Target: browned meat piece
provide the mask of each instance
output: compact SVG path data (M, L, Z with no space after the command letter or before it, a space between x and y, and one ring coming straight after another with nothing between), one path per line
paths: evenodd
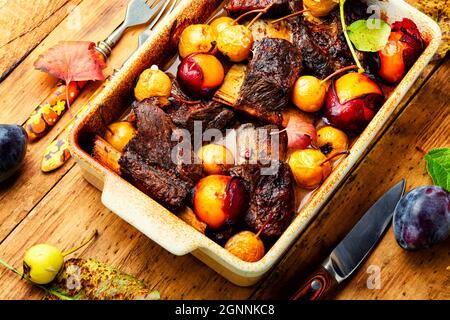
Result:
M244 165L236 167L231 170L232 175L240 177L251 195L250 205L244 219L246 224L253 232L257 232L267 223L260 235L270 240L279 237L284 232L291 222L294 215L294 198L292 174L289 167L286 163L279 161L275 170L271 175L262 175L261 167L257 165Z
M255 127L255 125L251 123L246 123L237 128L236 135L237 164L256 163L263 165L268 165L273 160L285 160L287 151L287 133L284 131L279 134L280 128L274 125L269 125L261 127Z
M289 20L292 24L293 36L293 43L301 50L305 72L318 77L322 79L331 74L338 69L355 64L343 33L340 20L339 8L335 8L328 16L323 18L321 23L312 22L308 20L303 16L296 17ZM346 21L348 25L357 20L368 18L367 10L367 6L358 1L347 1L345 9ZM370 69L371 65L371 58L369 53L358 52L364 67Z
M186 129L193 133L194 129L194 121L201 121L203 131L214 128L220 130L222 130L231 126L235 117L234 111L227 108L220 103L212 101L199 101L196 103L191 101L189 97L183 93L176 80L173 80L171 99L172 105L166 109L166 113L170 116L173 122L177 127Z
M133 105L133 110L136 117L136 125L138 133L129 143L119 161L122 175L142 191L171 210L178 210L184 203L190 190L201 177L201 166L193 163L195 155L192 150L188 150L191 163L184 163L179 160L173 161L171 155L177 141L171 141L172 134L176 128L169 116L161 109L157 98L152 98Z
M276 117L282 118L280 114L289 104L293 86L302 71L302 58L299 50L288 41L283 39L265 38L263 40L255 42L253 49L253 56L250 62L244 82L240 90L240 94L235 106L238 109L247 110L251 109L254 110L253 115L259 118L265 119Z
M270 5L272 5L271 9L269 10L268 15L273 16L281 16L287 14L289 11L289 0L229 0L227 6L225 7L229 15L236 17L246 12L253 10L259 9L263 9Z

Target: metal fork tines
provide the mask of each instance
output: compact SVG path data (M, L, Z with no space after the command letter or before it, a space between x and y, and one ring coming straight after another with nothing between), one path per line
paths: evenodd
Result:
M99 42L96 49L106 58L111 54L113 48L128 28L144 24L152 19L157 21L160 17L160 14L163 12L170 0L131 0L128 5L124 21L104 40Z
M167 15L170 15L175 8L177 4L178 0L166 0L163 8L159 13L152 21L146 29L142 32L140 34L138 38L138 47L142 46L142 45L149 37L152 32L152 31L155 26L159 21L162 15L167 12Z

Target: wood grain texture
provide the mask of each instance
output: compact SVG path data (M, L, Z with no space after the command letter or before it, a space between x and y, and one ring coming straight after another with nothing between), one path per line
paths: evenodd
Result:
M80 12L86 12L82 20L83 29L76 32L67 27L69 21L75 19L70 15L9 75L7 79L0 83L0 123L15 123L22 124L36 105L45 97L57 81L50 76L36 70L31 66L38 55L59 41L68 39L93 40L103 39L121 22L125 13L127 1L97 1L87 0L79 5ZM42 155L47 145L51 142L70 120L71 115L68 111L47 136L36 143L29 144L25 163L16 179L12 179L6 184L0 186L0 201L2 205L0 217L0 243L11 231L23 219L74 164L71 160L61 169L51 174L45 174L40 171L40 166ZM119 68L127 57L137 46L137 36L142 27L133 29L127 32L108 61L108 68L104 74L110 74L114 68ZM72 112L74 115L88 99L99 85L99 83L90 83L72 106Z
M7 1L3 0L0 4L0 81L4 79L14 68L17 64L21 62L28 54L32 50L75 8L83 0L40 0L36 1L20 0Z
M19 175L0 188L0 256L20 269L23 251L34 244L45 242L54 244L64 250L77 243L94 228L98 228L101 234L96 241L74 256L86 258L95 258L113 265L142 279L152 288L160 290L164 299L236 299L257 298L288 298L305 277L316 268L371 204L395 182L405 176L409 179L408 186L431 183L424 168L423 156L416 146L426 150L434 147L449 145L449 59L436 70L436 65L429 66L397 110L396 114L408 105L398 118L393 117L389 128L319 216L261 285L249 288L240 288L228 282L192 256L177 257L170 254L112 213L101 204L99 192L85 181L72 160L62 169L51 174L42 174L39 168L42 153L45 148L71 118L68 112L45 139L29 146L25 164ZM23 5L34 8L33 14L42 17L47 16L50 1L55 14L45 22L61 19L59 24L55 22L47 33L38 28L43 40L34 48L33 41L23 36L21 50L32 50L0 85L0 123L23 123L34 108L50 91L56 80L33 69L32 65L37 56L61 40L101 40L122 21L127 0L90 0L52 1L38 0ZM429 251L410 254L403 251L397 246L390 230L368 261L335 299L449 298L449 272L445 269L449 264L448 242ZM4 269L0 267L0 299L39 299L43 294ZM109 74L113 68L118 68L137 45L137 35L143 28L136 28L128 32L116 48L108 62L109 67L104 74ZM366 269L371 265L381 266L381 290L368 290ZM91 84L73 106L74 114L99 84ZM63 10L57 11L57 5L68 6L73 2L80 5L64 19ZM81 27L76 30L69 26L76 20L81 12ZM11 3L0 0L0 10ZM12 34L18 35L15 25L11 25Z
M251 298L258 299L287 297L299 287L306 275L316 268L378 198L403 177L407 179L407 190L419 185L428 185L432 183L426 171L423 152L437 147L450 147L450 87L448 81L450 74L450 58L433 75L419 93L388 129L315 220ZM404 251L394 241L392 227L369 259L361 268L343 291L334 297L338 299L450 299L450 272L445 268L450 264L449 249L450 240L427 251L412 253ZM367 270L370 265L380 266L382 281L380 290L368 290L366 283L369 276Z
M100 261L111 264L145 281L148 286L161 291L163 299L244 299L250 295L252 288L238 288L227 281L191 255L176 257L169 253L101 205L99 192L84 180L77 166L60 181L0 246L1 257L21 270L22 253L29 247L37 243L51 243L63 249L67 249L78 243L83 236L87 235L96 227L99 232L99 237L83 251L73 254L72 257L96 258ZM34 288L6 269L0 267L0 299L38 299L42 297L42 292Z

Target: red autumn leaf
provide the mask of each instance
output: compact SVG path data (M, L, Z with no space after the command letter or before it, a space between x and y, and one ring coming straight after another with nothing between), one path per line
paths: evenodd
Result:
M288 123L286 130L288 137L288 148L297 149L305 149L310 145L317 140L317 134L316 129L313 124L306 121L302 117L296 116L291 116Z
M45 53L39 56L34 65L36 69L46 72L66 82L66 84L72 81L105 80L102 71L107 66L101 54L95 50L95 43L86 41L62 41L51 48Z

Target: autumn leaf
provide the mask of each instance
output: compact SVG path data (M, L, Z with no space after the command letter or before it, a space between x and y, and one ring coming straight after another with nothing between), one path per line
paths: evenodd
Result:
M158 300L160 296L159 292L148 289L143 282L109 265L99 262L94 259L69 259L65 263L63 268L53 283L48 287L50 291L46 298L50 300L61 299L60 297L64 297L75 300Z
M45 53L39 56L34 65L36 69L46 72L66 82L66 86L69 82L74 81L105 80L102 71L107 66L100 53L95 50L95 43L84 41L63 41L51 48Z
M306 121L301 117L295 116L291 116L287 125L286 130L288 137L288 148L299 149L304 149L317 140L317 133L314 125Z

